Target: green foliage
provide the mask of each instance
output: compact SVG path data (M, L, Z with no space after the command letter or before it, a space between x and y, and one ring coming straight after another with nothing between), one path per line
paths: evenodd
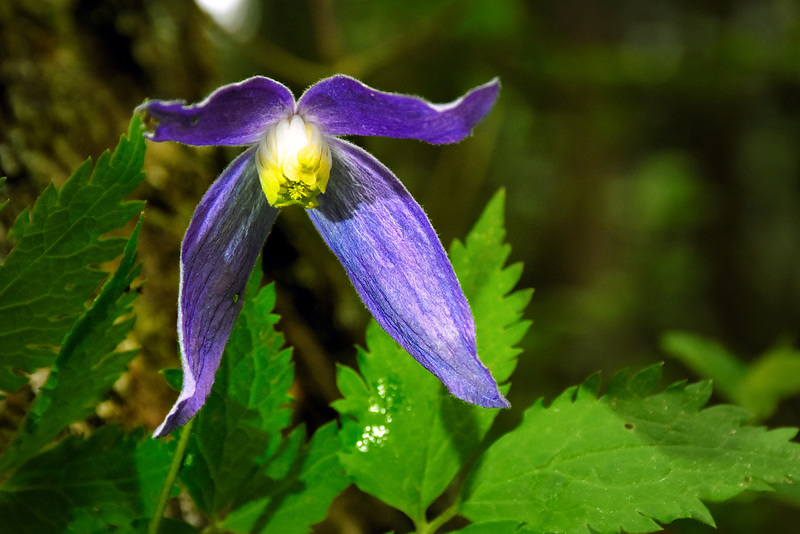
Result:
M420 534L433 534L457 514L474 523L458 531L467 534L651 532L678 518L692 518L713 526L715 521L703 503L729 499L746 490L773 490L787 500L798 502L797 482L800 477L800 445L791 441L797 430L743 426L749 416L745 409L729 405L707 407L711 383L677 383L656 394L660 366L614 376L601 396L599 373L561 394L547 407L541 400L527 410L520 425L491 442L486 438L498 412L459 402L372 321L367 332L367 348L358 350L359 372L340 365L336 378L344 398L334 403L342 419L319 427L308 440L304 426L292 429L289 391L294 378L290 352L276 328L274 286L259 289L261 274L254 272L247 287L244 308L231 335L210 396L188 437L180 483L214 532L303 534L324 517L330 503L352 480L364 491L408 514ZM51 373L0 460L0 533L55 532L144 532L151 516L162 513L157 498L172 457L176 471L184 452L171 441L143 440L114 426L104 426L85 439L73 436L54 442L69 424L90 417L136 352L116 350L133 325L131 304L139 293L131 288L140 271L136 250L142 220L124 246L122 260L88 310L83 304L105 274L91 268L122 239L99 240L112 226L98 215L60 227L76 256L87 257L56 277L68 292L81 283L85 295L60 298L50 285L31 286L29 300L41 318L72 308L53 322L65 321L55 362L41 356L52 349L25 345L2 360L6 379L17 380L10 370L30 370L49 360ZM479 354L506 391L520 351L517 345L531 324L521 318L532 291L514 291L521 274L520 264L506 265L511 249L505 242L503 191L494 196L467 239L453 244L449 255L475 316ZM748 367L717 344L695 336L674 333L664 337L664 347L716 381L721 392L762 416L771 413L781 396L797 393L798 353L779 346ZM123 140L113 157L102 156L90 182L87 170L77 172L60 193L45 191L33 211L33 218L20 217L15 226L20 258L34 249L33 241L57 234L67 206L99 211L91 197L106 194L97 187L115 168L135 182L142 157L136 141ZM31 257L33 274L64 252L66 245L56 244ZM198 532L197 527L176 519L162 519L157 532ZM121 199L102 202L120 226L131 217ZM0 341L14 339L14 330L0 323ZM18 259L3 264L1 274L16 273ZM173 387L180 381L180 373L164 373ZM166 478L164 498L169 497L173 479ZM132 122L130 135L138 134L138 122ZM55 329L44 336L53 344Z
M450 396L441 383L409 356L372 321L367 333L367 350L359 350L358 363L363 378L350 368L339 367L338 385L345 398L333 404L342 416L343 465L359 487L408 514L418 526L425 524L425 512L430 505L451 483L456 475L474 456L498 412L468 405ZM530 299L531 291L511 292L521 273L521 265L504 266L511 248L504 244L503 212L505 196L502 191L492 199L465 244L455 242L451 251L451 260L471 305L476 323L479 354L498 382L506 381L514 368L519 350L515 346L530 324L520 320L522 311Z
M89 180L89 163L82 165L58 193L51 184L36 202L31 218L25 211L17 219L11 234L19 241L0 269L0 291L4 305L0 311L0 389L18 385L26 380L10 371L30 371L41 365L52 364L52 370L0 459L0 472L6 477L0 486L0 532L84 532L131 527L138 520L152 514L164 467L169 463L169 447L130 436L113 427L103 428L85 441L73 436L45 449L69 425L91 416L135 355L135 350L116 351L133 326L132 303L139 293L131 286L141 270L136 250L142 219L128 238L99 239L103 235L122 226L143 207L141 202L120 203L125 195L141 181L144 145L138 119L131 121L129 139L123 137L113 156L103 154ZM97 263L114 259L122 251L124 256L87 311L84 303L107 273L93 268ZM57 354L48 345L61 344Z
M96 532L114 530L129 533L137 519L152 515L158 490L170 460L168 445L151 440L142 441L139 435L126 435L117 427L109 426L101 429L87 440L71 437L61 441L58 445L23 464L0 488L0 533L6 534L64 532Z
M534 290L528 289L513 291L522 274L522 263L505 266L512 248L504 242L506 233L504 222L505 190L501 189L489 202L481 216L467 237L464 245L458 239L452 244L449 255L455 271L472 308L476 324L478 352L482 359L492 371L494 377L499 383L507 382L516 365L516 358L521 351L516 345L523 337L531 325L530 321L520 319L530 300ZM486 417L487 410L477 410Z
M513 519L527 524L521 532L616 532L653 532L661 528L655 523L690 517L711 525L715 522L700 500L719 501L728 499L746 490L766 491L772 483L796 482L800 477L800 445L790 442L796 433L794 429L771 430L741 425L749 418L745 410L727 404L703 409L712 391L708 382L689 385L678 383L657 394L651 393L660 375L660 367L650 367L629 379L626 371L613 377L604 396L596 396L599 382L595 376L580 387L567 390L546 408L541 401L529 409L519 427L501 438L487 450L468 483L469 492L462 513L477 522Z
M778 345L764 353L751 363L747 364L716 342L690 333L672 332L662 336L661 346L666 352L677 358L699 375L713 380L715 388L728 399L750 410L756 420L763 420L774 413L782 399L800 394L800 351L785 345Z
M225 509L242 505L240 499L251 491L247 482L257 477L262 465L272 457L280 441L280 431L288 425L291 412L283 406L289 401L287 392L292 382L291 351L283 348L283 336L273 329L278 317L271 313L275 301L274 289L270 287L258 292L260 273L256 271L248 285L244 308L228 343L210 396L197 420L189 445L185 467L181 473L181 478L200 510L215 517Z
M248 285L245 305L229 341L209 399L199 415L188 446L186 460L180 478L199 509L210 517L212 522L230 532L258 532L305 533L310 525L323 519L330 502L349 482L337 460L339 445L334 424L329 424L317 430L310 442L305 445L305 432L298 428L283 439L280 432L288 427L291 413L285 406L290 399L287 394L293 379L290 349L283 349L284 337L273 329L278 317L271 313L275 302L275 288L270 285L259 291L260 272L256 269Z
M122 318L131 314L131 304L138 294L130 287L142 268L137 263L136 245L141 225L141 218L126 246L120 265L87 312L77 320L67 336L45 384L40 390L22 425L14 435L9 447L0 458L0 473L14 467L27 460L58 435L61 430L71 423L82 420L94 413L96 404L103 400L115 382L127 368L136 351L114 351L133 327L133 317Z
M660 367L651 367L631 377L622 372L612 379L605 395L599 397L600 375L593 376L580 387L568 389L547 408L541 401L529 409L519 427L501 437L475 461L496 412L467 406L450 397L442 386L373 323L367 331L367 349L359 352L360 375L348 367L339 367L338 384L345 398L333 404L342 416L342 463L361 489L402 510L414 521L420 534L432 532L455 513L476 522L462 531L467 533L502 532L649 532L661 529L657 524L690 517L711 525L715 523L702 501L726 500L746 490L768 490L771 484L793 483L800 477L800 446L789 441L797 433L793 429L766 431L761 428L742 426L748 417L745 410L732 406L704 407L711 393L710 383L676 384L657 394L653 392L660 378ZM503 244L502 193L492 200L465 244L455 243L451 252L453 264L474 311L478 332L479 353L498 379L505 381L513 370L517 343L529 325L519 319L530 292L509 293L519 277L519 266L504 267L509 251ZM427 517L428 508L458 477L459 471L467 475L451 489L460 497L439 517Z
M0 267L0 390L14 391L28 380L19 374L52 364L63 339L77 319L86 311L86 302L108 273L96 267L102 263L112 260L121 253L127 241L123 238L101 238L106 234L123 226L143 209L143 202L122 200L143 180L142 167L145 147L139 119L131 120L128 136L123 136L112 156L107 151L100 156L92 173L90 159L81 165L58 192L52 184L41 195L30 212L27 208L18 216L9 234L17 243Z
M309 443L305 444L305 432L301 429L295 430L284 441L280 450L261 477L261 490L248 496L249 502L231 513L222 524L225 530L237 534L261 533L302 534L308 532L311 525L323 520L333 498L349 484L349 480L343 471L337 455L340 448L335 422L331 422L318 429Z

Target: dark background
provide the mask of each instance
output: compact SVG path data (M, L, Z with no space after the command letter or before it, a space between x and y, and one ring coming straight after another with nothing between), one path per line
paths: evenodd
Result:
M287 84L297 96L319 79L341 71L381 90L417 94L435 102L447 102L498 75L503 85L497 106L468 139L457 145L436 147L409 140L355 138L394 172L427 211L444 244L465 236L491 195L501 186L507 190L508 235L513 259L526 265L520 286L537 289L526 317L534 321L509 397L517 410L503 419L508 426L538 397L550 398L599 369L607 377L623 367L639 368L666 359L665 382L697 377L659 350L659 338L666 330L683 329L716 338L747 361L779 342L794 344L800 311L800 5L795 0L529 1L516 0L246 1L239 26L227 31L189 0L4 0L0 6L0 174L9 177L1 196L12 202L0 215L0 257L10 249L5 233L16 215L52 180L60 185L82 160L115 145L135 106L147 98L199 100L218 86L261 73ZM177 364L175 324L180 240L197 201L237 150L149 144L146 183L137 193L148 202L140 249L147 283L139 304L135 343L143 347L108 416L131 426L156 426L174 398L156 370ZM338 264L300 208L284 210L264 250L263 270L278 283L280 327L295 348L297 418L314 426L334 416L326 404L338 395L333 378L334 361L352 363L368 316ZM712 508L721 532L783 532L800 518L797 510L761 496L744 508L740 502ZM345 533L408 528L402 518L382 509L360 510L361 497L352 490L335 505L329 528ZM767 425L798 425L800 403L789 398ZM707 532L711 529L686 521L667 526L669 532Z

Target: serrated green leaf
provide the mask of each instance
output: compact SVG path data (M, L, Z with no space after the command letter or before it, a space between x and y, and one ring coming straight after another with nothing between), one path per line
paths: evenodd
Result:
M546 407L540 402L528 409L520 426L494 443L487 451L467 483L470 490L461 512L475 522L513 520L526 522L525 531L561 533L616 532L652 532L661 529L656 522L667 523L679 518L694 518L713 526L713 520L702 501L723 501L747 489L764 490L771 484L800 480L800 445L789 441L797 432L793 429L766 430L762 428L742 426L748 416L745 410L727 404L703 409L711 393L710 383L674 384L661 393L644 396L639 392L641 384L652 384L653 367L645 371L647 377L624 380L625 372L614 378L607 394L598 399L589 388L571 388Z
M136 350L114 351L132 329L134 318L120 319L131 314L131 306L138 293L130 287L142 268L137 263L136 245L142 222L141 218L126 246L120 265L87 312L77 320L67 335L51 372L20 427L14 435L8 448L0 458L0 474L27 460L53 439L69 424L84 419L94 413L97 403L103 399L136 354Z
M152 440L141 441L140 436L126 436L118 427L102 427L86 441L72 436L62 441L56 446L24 463L0 488L0 534L37 534L47 532L92 532L112 530L123 532L131 531L137 519L152 515L159 488L170 461L170 445Z
M250 279L245 296L245 304L229 340L209 398L199 415L187 449L186 461L180 477L198 507L214 519L224 511L237 507L255 497L251 484L259 485L264 464L272 458L280 444L281 430L289 424L291 413L285 406L290 399L287 394L293 379L290 349L283 349L284 337L273 328L279 317L271 313L275 302L274 286L270 285L258 291L261 274L257 268Z
M316 431L309 445L305 445L305 433L298 429L283 439L280 432L289 425L291 412L285 406L290 399L287 394L292 382L291 350L283 348L283 336L273 328L279 317L271 313L275 302L275 289L271 284L258 291L261 274L257 269L251 277L245 295L245 305L228 342L210 397L200 413L188 446L185 465L180 477L199 509L208 514L214 523L231 532L299 532L307 532L310 525L323 519L330 501L350 483L338 461L339 441L333 423Z
M345 398L333 404L342 416L341 434L343 445L342 463L361 489L402 510L419 525L425 522L425 511L453 480L457 473L475 453L498 412L469 405L450 396L441 383L408 355L372 321L367 331L367 350L359 350L358 360L363 379L347 367L338 370L338 386ZM449 255L475 316L479 354L498 382L506 381L513 370L519 350L515 346L530 324L521 320L521 314L531 295L530 290L510 293L522 273L519 264L504 268L510 249L504 242L503 212L504 196L502 191L492 199L464 245L455 242Z
M516 345L524 336L532 323L522 319L523 312L529 303L533 293L532 289L513 291L522 274L522 263L516 263L505 266L512 248L504 242L506 234L504 220L505 190L501 189L490 200L481 216L467 237L464 244L457 240L450 246L449 256L460 283L469 301L476 323L478 352L482 360L491 370L498 383L506 383L516 366L516 358L521 351ZM497 411L477 410L495 416Z
M57 348L77 318L86 311L85 303L108 273L96 268L99 264L112 260L122 252L127 240L120 238L100 239L107 233L120 228L142 210L143 202L123 202L124 198L143 180L142 168L145 146L139 118L133 117L127 137L123 136L112 156L107 151L100 156L90 178L91 162L87 159L57 193L52 183L40 196L31 211L26 209L17 218L8 236L17 240L16 245L0 266L0 390L12 391L24 384L27 379L18 375L53 363Z
M323 519L330 502L349 482L338 461L339 444L334 424L318 429L309 445L305 445L305 433L298 429L283 439L280 432L289 425L291 412L285 406L290 399L287 394L293 379L290 349L282 349L284 338L273 328L279 317L271 313L275 302L274 286L270 285L258 290L261 274L257 269L251 277L245 295L245 304L228 343L209 399L200 413L188 446L185 464L180 477L199 509L209 515L213 524L232 532L260 532L269 526L271 532L307 532L310 525Z
M308 445L304 445L305 433L302 429L296 430L286 438L281 454L271 463L267 473L269 478L265 496L255 499L234 511L226 518L223 524L225 531L244 534L259 533L303 534L309 531L309 526L324 519L331 501L350 483L337 458L340 445L335 422L330 422L316 431Z

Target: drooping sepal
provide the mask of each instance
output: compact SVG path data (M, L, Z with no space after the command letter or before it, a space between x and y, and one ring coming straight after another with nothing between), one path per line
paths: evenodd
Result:
M180 396L165 420L154 433L154 437L162 437L185 423L200 410L209 394L225 347L236 319L244 304L244 290L258 255L279 211L268 205L259 184L254 158L256 147L252 147L239 156L228 166L202 199L193 216L182 243L178 327L183 373L183 383Z
M474 321L468 304L442 246L423 211L389 170L362 149L341 140L330 140L333 162L329 189L319 197L319 206L309 211L309 215L326 242L341 262L362 299L381 327L421 364L441 380L454 396L476 405L499 408L509 406L491 375L477 356Z

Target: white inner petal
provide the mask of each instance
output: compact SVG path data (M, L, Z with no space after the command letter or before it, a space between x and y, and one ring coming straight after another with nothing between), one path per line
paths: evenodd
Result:
M291 118L285 137L281 137L280 132L278 133L279 144L282 144L284 151L284 157L295 157L298 152L308 144L309 140L306 133L306 126L304 120L296 115Z

